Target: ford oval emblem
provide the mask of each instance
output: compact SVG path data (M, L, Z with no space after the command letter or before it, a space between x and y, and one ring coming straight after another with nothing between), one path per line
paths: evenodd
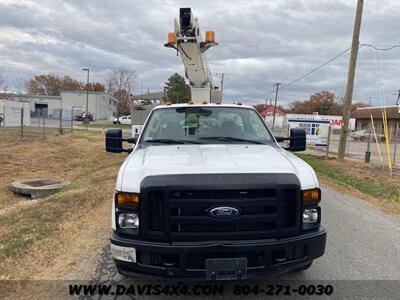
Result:
M220 219L226 219L233 218L239 216L239 210L235 208L231 207L215 207L209 211L210 216Z

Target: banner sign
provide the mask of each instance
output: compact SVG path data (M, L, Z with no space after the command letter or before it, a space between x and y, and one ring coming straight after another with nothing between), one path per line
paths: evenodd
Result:
M322 115L302 114L287 114L287 119L294 120L316 120L329 121L330 124L332 129L336 129L340 130L343 123L342 116ZM355 119L350 117L349 130L355 130Z
M328 120L304 120L288 119L289 128L300 128L306 130L306 140L307 144L311 144L317 146L326 146L327 144L328 135L330 123Z

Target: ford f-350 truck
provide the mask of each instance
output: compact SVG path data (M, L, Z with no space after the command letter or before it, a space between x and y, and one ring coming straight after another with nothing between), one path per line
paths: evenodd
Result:
M118 272L127 276L142 277L193 278L215 280L261 277L292 271L307 270L314 260L323 255L325 250L326 232L321 223L321 191L314 171L306 162L290 152L306 150L306 137L303 129L292 129L289 138L273 136L263 119L253 107L239 104L188 104L160 105L152 110L138 138L123 138L121 129L109 129L106 133L106 152L129 152L119 171L112 206L111 252ZM288 145L285 149L277 143L288 139ZM124 148L123 141L134 143L134 147Z

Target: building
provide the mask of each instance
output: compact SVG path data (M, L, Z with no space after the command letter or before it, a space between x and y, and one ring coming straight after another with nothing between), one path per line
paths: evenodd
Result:
M264 118L267 116L273 116L274 112L274 105L262 105L262 106L259 111L260 111L261 116ZM287 114L278 107L276 107L275 110L275 116L283 116Z
M30 124L30 117L29 102L25 101L9 100L0 100L0 127L14 127L23 125L28 127Z
M397 106L381 106L377 107L366 107L358 108L352 112L351 117L356 119L356 130L366 130L370 128L371 120L371 115L372 115L376 132L383 134L383 123L382 112L385 108L386 110L389 136L393 136L395 132L396 125L400 127L400 108Z
M62 91L59 96L35 95L14 95L12 99L28 101L30 105L30 113L32 117L38 117L55 118L59 119L61 108L63 112L63 119L71 119L71 115L81 114L82 112L86 110L86 103L87 93L82 91ZM116 115L117 100L110 94L103 92L88 92L88 112L92 114L94 120L105 120Z

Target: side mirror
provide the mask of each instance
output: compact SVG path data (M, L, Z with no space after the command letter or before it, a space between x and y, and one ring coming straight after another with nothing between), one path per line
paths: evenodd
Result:
M306 149L306 133L304 129L295 128L290 130L289 146L287 150L295 152L300 151L305 151Z
M127 152L132 152L132 149L127 149L123 148L122 144L124 140L125 141L131 143L136 143L136 138L131 138L123 139L122 134L122 129L117 128L117 129L112 128L114 129L107 129L106 132L105 144L107 153L108 152L116 153Z

